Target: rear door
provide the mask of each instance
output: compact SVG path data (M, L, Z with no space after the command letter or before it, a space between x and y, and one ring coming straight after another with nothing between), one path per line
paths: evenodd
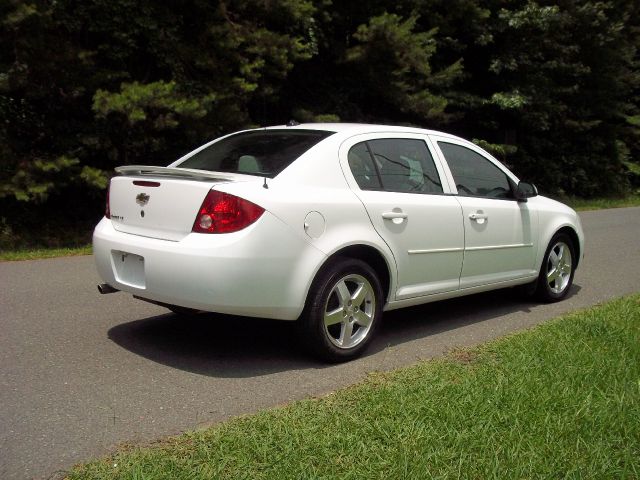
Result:
M424 136L408 134L374 134L354 137L341 146L340 157L347 180L364 205L375 229L392 251L397 265L397 288L395 299L403 299L450 291L458 289L463 256L464 238L460 204L449 193L448 183L443 185L443 169L435 159Z

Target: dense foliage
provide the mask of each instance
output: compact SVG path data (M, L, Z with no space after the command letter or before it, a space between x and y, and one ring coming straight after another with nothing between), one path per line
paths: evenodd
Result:
M546 193L591 196L625 194L638 178L640 142L640 3L633 0L584 1L480 0L409 0L354 2L323 0L177 0L169 3L143 0L4 0L0 5L0 237L17 239L16 232L65 225L87 225L99 218L104 188L114 166L129 163L165 164L214 136L246 126L283 123L292 117L302 122L328 120L406 124L448 130L479 142Z

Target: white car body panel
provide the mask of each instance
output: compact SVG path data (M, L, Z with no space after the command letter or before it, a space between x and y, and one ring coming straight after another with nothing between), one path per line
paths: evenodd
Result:
M110 198L111 220L115 230L125 233L175 241L180 241L191 232L195 213L200 206L203 198L216 183L177 179L157 179L161 186L151 187L137 186L133 183L137 177L119 176L112 179L110 189ZM138 195L148 191L150 198L147 204L140 206L135 200ZM174 199L180 198L179 202Z
M310 282L309 278L326 257L323 253L290 231L289 227L266 212L256 223L239 232L221 235L190 234L177 242L126 234L116 231L108 219L103 219L96 228L94 235L94 251L98 272L102 279L114 287L141 297L168 304L237 315L295 320L302 310ZM119 251L141 256L144 260L144 282L137 285L126 278L119 278L114 264L120 259ZM260 262L254 259L256 252L260 252ZM294 255L297 262L288 261Z
M538 196L528 199L530 206L538 211L539 215L539 225L538 244L540 247L537 252L535 268L539 270L546 247L555 233L565 228L574 231L578 238L579 258L579 262L583 259L585 252L585 242L584 235L580 219L577 213L569 207L559 202L543 196Z
M398 270L397 291L394 299L401 299L449 291L458 289L464 253L464 234L459 204L454 197L442 195L419 195L407 193L393 193L374 191L362 191L358 193L369 214L370 219L379 235L392 250ZM406 215L406 218L388 218L390 213Z
M462 207L465 239L464 262L459 287L464 288L522 278L529 278L537 275L535 264L537 249L538 211L530 209L528 203L509 200L489 199L470 197L456 197Z
M523 201L458 196L451 171L437 145L438 139L466 146L490 160L516 184L519 179L479 147L449 134L413 128L347 124L312 124L287 128L324 130L336 132L309 149L274 178L245 175L221 174L219 178L175 178L154 173L139 175L130 172L111 181L111 218L100 221L94 233L94 253L99 276L113 287L156 302L223 313L294 321L301 314L314 278L329 258L348 248L362 245L375 251L385 261L388 277L385 311L491 289L527 283L537 278L546 247L554 234L563 228L570 228L578 238L580 257L584 254L584 239L578 216L572 209L552 200L539 196ZM408 138L424 140L432 154L444 192L438 195L360 190L347 162L348 148L363 140L377 138ZM191 233L200 204L210 189L235 195L266 209L257 222L238 232L223 234ZM179 168L180 163L220 139L216 139L172 163L169 167ZM133 180L156 181L162 185L150 188L133 185ZM151 196L146 206L135 204L139 192ZM383 218L389 212L402 213L405 218ZM479 213L487 217L483 223L469 217Z

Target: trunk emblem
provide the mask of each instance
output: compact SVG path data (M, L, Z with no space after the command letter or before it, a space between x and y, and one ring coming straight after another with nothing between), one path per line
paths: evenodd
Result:
M136 203L141 206L141 207L146 205L148 202L150 198L151 197L147 194L145 193L141 193L136 196Z

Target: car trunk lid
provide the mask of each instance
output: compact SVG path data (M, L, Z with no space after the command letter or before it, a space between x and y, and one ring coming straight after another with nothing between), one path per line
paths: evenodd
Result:
M128 166L115 169L120 175L113 178L110 185L109 200L111 219L114 228L121 232L148 237L175 241L179 241L191 232L197 214L207 193L218 184L235 181L255 180L255 177L233 174L165 167Z

